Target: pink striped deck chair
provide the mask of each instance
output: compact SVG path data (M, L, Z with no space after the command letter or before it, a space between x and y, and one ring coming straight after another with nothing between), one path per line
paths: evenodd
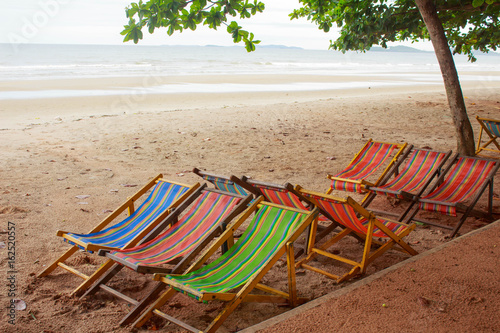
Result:
M244 175L241 179L248 189L252 188L265 198L266 201L272 203L302 210L310 210L314 205L306 198L301 194L288 182L282 185L264 182L250 179ZM319 214L318 218L321 223L316 230L320 232L315 236L317 240L322 239L339 225L323 214ZM298 249L297 256L301 255L306 249Z
M384 185L372 187L370 185L369 190L379 195L391 196L396 198L410 201L410 203L402 214L395 214L391 212L371 210L374 212L389 215L399 216L397 220L402 221L411 210L417 200L424 192L434 178L440 174L445 163L451 154L451 150L447 152L442 152L425 149L420 149L410 146L402 157L395 165L393 172L389 173L387 178L391 178L391 173L395 173L405 161L406 163L400 172L390 182L384 182Z
M488 156L484 154L483 155L483 151L493 152L498 154L500 151L500 145L497 139L500 138L500 120L497 120L482 118L478 116L476 118L479 123L481 127L477 143L476 155L483 156ZM482 144L482 138L483 132L490 138L486 142ZM488 148L492 143L497 149ZM500 156L496 156L497 158Z
M105 284L123 267L127 267L139 273L145 274L164 273L171 273L176 274L181 273L203 248L207 246L215 237L223 232L229 222L241 213L247 206L251 199L251 195L245 196L213 189L206 189L205 185L188 200L181 205L168 219L172 226L161 233L153 231L146 241L134 247L122 250L110 251L100 251L99 254L107 257L114 267L94 284L83 296L92 295L100 289L108 292L135 306L122 320L119 324L124 325L130 323L144 308L152 299L156 298L163 288L162 284L158 284L153 290L140 301L135 300L108 286ZM190 209L179 218L180 214L189 208Z
M437 183L430 193L418 199L419 205L415 212L411 215L410 219L443 228L452 230L451 237L455 236L460 228L463 224L468 216L473 215L484 217L487 216L491 217L492 210L493 182L494 176L500 165L498 161L483 158L465 157L456 155L445 171L440 177ZM457 211L464 213L455 227L414 218L419 210L432 211L452 216L457 216ZM481 196L485 191L489 186L488 205L488 213L484 214L473 209ZM470 199L469 204L464 203Z
M308 245L309 251L309 255L297 263L297 267L301 267L324 275L334 280L338 283L345 281L357 275L365 274L368 266L373 261L396 244L401 247L403 251L411 255L415 255L418 253L402 239L415 228L415 225L408 225L403 223L380 218L367 210L350 197L345 199L339 198L326 194L305 190L298 186L295 188L302 194L308 198L321 210L325 212L334 220L346 228L338 233L318 247L314 247L316 242L314 238L314 224L311 230L311 234ZM364 247L360 262L326 251L332 246L351 233L357 234L360 238L364 240ZM319 268L313 266L309 264L318 254L351 266L353 267L350 271L342 275L336 275ZM372 243L380 245L376 250L371 250ZM374 237L385 239L386 241L382 243L377 242Z
M366 186L376 186L380 185L385 176L403 152L407 144L401 144L378 142L370 139L364 146L355 156L348 166L342 171L334 175L329 174L327 177L332 180L330 187L326 194L330 194L333 190L361 193L368 192ZM369 181L368 178L377 172L383 165L387 165L378 178L374 181ZM362 202L368 199L370 192L365 197Z

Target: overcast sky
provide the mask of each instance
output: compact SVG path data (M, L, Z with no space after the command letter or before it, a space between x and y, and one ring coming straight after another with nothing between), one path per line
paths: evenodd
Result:
M121 44L123 39L120 32L127 21L124 9L131 1L127 0L34 0L8 1L4 0L0 3L0 43L51 43L74 44ZM315 25L305 20L296 20L290 21L288 14L295 8L299 8L298 0L266 0L266 11L249 19L239 20L239 24L256 35L255 39L261 40L264 45L275 44L313 49L328 49L329 41L338 37L335 32L325 33L317 29ZM200 27L194 32L187 30L181 34L176 32L173 36L167 36L165 28L158 30L151 36L145 29L143 41L139 44L148 45L205 45L209 44L218 45L233 45L231 37L222 26L217 32L204 27ZM412 46L427 49L422 42Z

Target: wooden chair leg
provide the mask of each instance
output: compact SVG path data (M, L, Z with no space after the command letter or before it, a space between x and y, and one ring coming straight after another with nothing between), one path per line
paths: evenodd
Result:
M107 261L87 279L79 286L72 292L71 296L81 296L85 291L88 288L95 282L106 272L116 263L112 260L110 259Z
M67 250L64 254L47 267L40 273L39 273L37 277L42 277L46 276L51 273L54 269L58 267L58 263L63 262L80 249L76 246L72 246L71 248Z

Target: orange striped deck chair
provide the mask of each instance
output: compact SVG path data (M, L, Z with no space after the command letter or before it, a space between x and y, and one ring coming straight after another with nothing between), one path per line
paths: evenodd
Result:
M194 168L192 172L201 177L205 180L209 182L217 189L228 192L246 196L246 195L251 194L258 196L259 194L255 189L245 186L240 179L234 176L228 177L214 174L199 170L198 168Z
M287 182L282 185L271 183L254 180L244 176L241 179L243 186L248 189L253 191L257 191L258 194L263 196L266 201L285 206L303 210L308 210L314 206L309 200L296 190L293 185ZM325 215L320 213L318 217L320 223L318 226L316 238L318 240L322 239L338 226L338 224L331 220ZM297 256L301 255L307 249L298 249Z
M491 217L492 211L493 185L494 177L500 165L498 161L489 159L459 156L455 156L430 193L418 199L419 205L409 219L443 228L452 230L451 237L455 236L469 215L474 215L482 217ZM454 227L429 221L417 219L415 217L419 210L431 211L453 216L457 216L457 211L463 214L461 218ZM482 195L489 186L488 201L488 212L487 214L474 210L474 207Z
M295 262L293 244L316 217L318 213L317 207L311 211L301 210L274 204L263 201L263 197L259 197L247 209L187 271L181 275L173 275L155 274L154 279L170 286L141 316L133 325L138 328L142 326L154 315L161 317L188 331L197 333L203 331L192 326L189 314L181 320L161 311L160 308L174 296L179 293L192 297L201 302L206 303L216 301L226 302L221 311L203 332L216 332L223 324L226 319L236 308L241 302L261 302L287 304L293 307L308 300L297 296L295 277ZM285 255L287 259L288 277L288 293L262 283L262 279L281 257ZM207 262L224 242L232 243L227 252L209 263ZM253 215L244 233L236 243L232 244L234 232Z
M367 186L379 186L384 177L391 169L403 152L407 144L401 144L378 142L370 139L357 154L347 167L342 171L334 175L328 174L327 177L332 180L329 190L327 192L329 195L333 190L361 193L367 193L361 202L363 203L371 196L367 191ZM385 165L385 167L382 172L376 180L367 180L380 169Z
M107 257L109 261L113 263L114 267L106 272L83 296L89 296L94 294L99 290L105 291L127 302L133 306L130 312L121 320L120 325L129 324L152 300L156 299L166 285L158 283L149 294L138 301L106 285L124 266L140 274L167 273L182 273L195 258L216 236L221 234L229 223L244 210L252 199L251 195L245 196L213 189L206 189L204 185L186 200L173 212L169 216L167 222L172 226L161 233L156 230L151 233L145 241L135 247L113 251L101 250L99 254Z
M376 216L367 210L350 197L345 199L339 198L326 194L305 190L298 186L297 190L312 201L333 219L345 227L345 229L335 235L330 239L321 244L319 247L315 247L316 242L314 238L314 223L311 229L311 235L309 239L309 255L295 265L324 275L340 283L358 275L365 274L367 268L373 261L395 245L397 245L405 252L411 255L415 255L418 253L402 239L415 228L415 225L409 225L402 223L381 218ZM343 257L339 254L328 252L328 249L348 235L354 233L364 240L364 247L362 255L359 261L354 260ZM338 275L313 266L308 264L319 255L320 255L353 267L348 272L342 275ZM373 238L379 238L387 240L381 244ZM372 244L376 244L380 246L375 250L371 250Z
M169 213L196 190L201 184L190 186L169 181L162 178L161 174L154 178L107 217L87 234L81 234L62 231L57 231L57 236L62 237L64 241L73 246L50 265L45 268L37 277L43 277L49 274L58 267L78 276L84 280L80 286L72 292L74 294L88 288L95 280L88 275L65 263L69 258L79 250L85 251L89 253L103 249L120 249L134 247L155 228L160 229L167 226L164 222ZM139 207L135 208L135 202L141 199L148 191L150 194ZM128 210L129 217L117 222L119 216ZM104 273L105 269L101 267L100 273Z
M500 136L500 120L497 120L482 118L478 116L476 118L479 123L481 127L477 143L476 155L490 157L482 152L489 152L500 153L500 145L497 140ZM486 142L482 143L483 132L490 138L487 138ZM494 148L489 148L489 146L493 143Z
M403 221L404 219L411 210L419 197L421 197L434 178L440 174L445 163L452 153L451 150L447 152L441 152L428 149L413 148L412 144L402 157L395 165L393 172L389 173L387 178L391 178L391 173L394 173L406 162L402 169L391 181L385 182L382 186L369 187L370 190L379 195L383 195L405 200L410 201L410 203L402 214L395 214L391 212L372 210L373 212L396 216L398 221Z

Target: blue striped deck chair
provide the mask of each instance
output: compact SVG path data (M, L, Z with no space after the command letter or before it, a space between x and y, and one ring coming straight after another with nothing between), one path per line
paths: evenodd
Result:
M73 246L40 273L37 277L43 277L49 274L58 267L62 268L82 278L84 281L78 288L74 290L73 294L89 287L99 276L92 275L93 279L89 276L66 264L66 260L79 250L91 253L103 249L125 249L135 246L155 228L168 227L163 222L171 211L190 196L200 186L199 182L192 186L171 182L162 178L160 174L143 187L134 195L127 200L87 234L81 234L62 231L57 231L57 235ZM135 208L134 203L149 191L149 195L139 207ZM114 223L117 218L128 209L129 216L121 221ZM106 270L101 268L103 274Z
M201 302L218 301L227 302L221 311L203 332L213 332L222 326L225 320L241 302L262 302L287 304L293 307L308 300L297 296L295 277L295 262L293 244L318 215L318 208L306 211L264 202L263 197L259 197L241 215L211 247L200 256L199 260L195 263L183 275L173 275L155 274L154 279L170 286L139 318L133 325L140 328L155 314L191 332L202 332L189 323L190 317L183 318L184 322L161 311L160 308L170 299L178 293L185 294ZM262 278L285 253L287 258L288 278L288 293L269 286L262 284ZM243 235L239 239L228 251L208 264L207 262L224 242L230 242L236 229L249 219L252 214L253 216ZM259 293L250 293L258 288Z
M216 189L227 192L245 196L252 193L255 197L259 195L256 191L251 188L247 187L242 183L240 179L234 176L228 177L214 174L199 170L198 168L194 168L192 172L196 174L212 184Z
M479 123L481 127L477 143L476 155L488 157L493 157L483 153L483 151L498 153L500 153L500 144L496 141L500 136L500 120L497 120L482 118L478 116L476 118ZM490 138L484 143L482 143L482 138L483 132ZM492 144L497 148L488 148ZM495 157L500 159L500 155Z

